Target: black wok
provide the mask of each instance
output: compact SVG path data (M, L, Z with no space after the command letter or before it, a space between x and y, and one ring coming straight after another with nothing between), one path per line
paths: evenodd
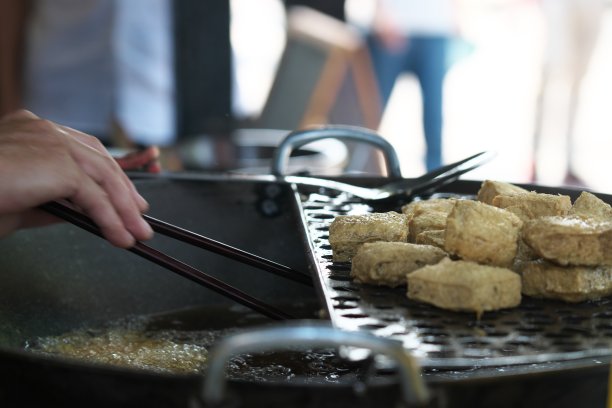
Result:
M84 327L96 327L130 315L153 315L188 308L201 308L214 312L203 316L201 325L213 327L250 326L266 320L219 319L216 310L239 310L234 303L210 291L122 250L112 248L104 241L68 225L56 225L42 229L22 231L0 242L0 406L189 406L199 395L201 377L192 375L178 375L98 365L23 351L25 342L40 336L56 335ZM151 204L151 215L300 270L308 268L299 218L294 209L294 197L288 187L265 183L242 182L238 177L233 181L220 182L152 181L139 182L139 189ZM606 399L608 362L598 365L577 363L560 369L535 370L531 367L521 367L503 372L494 368L451 373L425 372L425 379L433 395L432 406L578 406L601 406ZM233 380L228 391L230 403L241 406L392 406L399 402L399 386L393 373L373 378L370 386L362 387L364 379L360 372L353 377L335 384L297 381L290 383ZM288 310L305 319L315 318L319 309L317 295L313 290L230 260L162 238L155 238L153 245L226 281L261 299Z

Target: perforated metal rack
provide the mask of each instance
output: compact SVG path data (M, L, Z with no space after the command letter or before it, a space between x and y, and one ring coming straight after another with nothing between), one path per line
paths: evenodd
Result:
M423 368L455 368L518 365L557 362L589 358L607 362L612 354L612 299L572 304L550 300L542 300L524 297L519 308L484 313L479 321L474 314L448 311L407 299L405 286L394 289L357 283L350 278L350 263L333 262L328 232L330 224L337 215L366 213L376 211L367 204L349 195L325 191L300 193L296 190L301 207L312 264L318 278L317 285L326 311L335 327L347 330L367 330L378 336L396 339L402 342L405 348L420 358Z

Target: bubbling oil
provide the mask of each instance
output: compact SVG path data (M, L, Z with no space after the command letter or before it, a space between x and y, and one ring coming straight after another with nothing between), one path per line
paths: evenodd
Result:
M141 332L115 328L95 334L90 330L81 330L57 336L46 337L38 339L30 349L34 351L98 363L152 370L160 372L183 373L199 373L206 364L208 353L208 348L202 345L177 342L165 336L149 336Z
M206 366L209 348L218 338L226 334L228 330L182 331L169 329L151 330L147 327L150 322L146 317L133 317L112 323L103 328L85 328L54 336L40 337L26 343L26 349L30 351L82 360L88 362L180 374L200 374Z
M54 336L39 337L26 342L25 349L32 352L68 358L90 363L134 368L174 374L203 374L207 366L208 353L214 343L223 337L245 329L236 327L195 330L189 322L183 319L185 315L175 318L153 319L145 317L134 317L109 324L102 328L85 328ZM263 382L267 381L284 382L297 381L309 383L337 383L355 372L354 363L347 362L338 356L335 350L297 350L250 354L241 354L231 359L227 367L227 377L233 379Z

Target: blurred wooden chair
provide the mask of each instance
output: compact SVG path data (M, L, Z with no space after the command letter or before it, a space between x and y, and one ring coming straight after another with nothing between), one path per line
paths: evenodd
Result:
M300 129L323 124L340 124L360 126L376 130L379 126L382 115L381 103L368 51L362 38L357 31L340 21L307 7L296 6L289 9L287 17L287 44L266 102L256 123L256 127L278 129ZM383 168L379 152L367 145L351 143L346 143L349 150L349 162L346 167L347 171L381 174Z

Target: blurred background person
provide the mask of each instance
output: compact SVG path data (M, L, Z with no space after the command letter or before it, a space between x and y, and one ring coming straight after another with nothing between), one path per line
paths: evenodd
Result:
M408 72L414 74L418 80L421 90L423 109L423 125L426 142L426 152L425 163L428 170L438 167L442 164L443 90L444 81L448 68L448 53L451 42L456 36L457 29L455 4L453 0L377 0L368 40L368 44L384 107L387 105L397 79L403 73Z
M2 0L0 14L11 24L3 29L2 57L0 63L3 80L0 86L3 114L14 108L24 107L55 122L95 135L108 145L171 145L175 140L174 61L173 56L171 1L167 0L67 0L45 1Z
M575 170L575 154L578 138L575 134L575 124L580 100L581 86L591 60L600 32L605 9L605 0L540 0L544 19L546 36L542 67L542 75L536 109L536 122L534 132L534 145L533 182L585 186ZM544 157L555 157L556 161ZM543 173L549 174L543 178Z

